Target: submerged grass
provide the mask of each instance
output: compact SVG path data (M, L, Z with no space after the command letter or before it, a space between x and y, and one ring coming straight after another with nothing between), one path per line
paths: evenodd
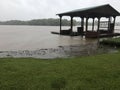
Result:
M80 57L68 59L63 59L45 60L29 58L6 58L0 59L0 90L120 90L120 51L119 53L111 54L107 54L92 56L84 57L78 58Z
M120 47L120 37L116 38L110 38L102 41L99 43L106 45L115 46Z

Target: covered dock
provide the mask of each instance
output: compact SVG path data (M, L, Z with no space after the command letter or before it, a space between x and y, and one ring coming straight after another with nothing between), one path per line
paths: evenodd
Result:
M120 16L120 13L111 6L112 5L107 4L105 5L104 5L93 7L86 8L80 9L75 10L67 12L57 14L60 18L60 35L68 35L72 36L77 35L84 35L89 38L103 37L116 36L120 35L119 33L114 33L115 29L115 24L117 15L118 16ZM71 20L70 29L66 30L62 30L62 20L63 16L69 16ZM77 32L73 32L73 19L76 17L81 19L80 23L81 21L81 26L79 27L77 27ZM88 28L89 24L89 19L91 19L92 26L91 30ZM95 31L95 29L96 25L97 27ZM104 19L105 19L105 21L101 20Z

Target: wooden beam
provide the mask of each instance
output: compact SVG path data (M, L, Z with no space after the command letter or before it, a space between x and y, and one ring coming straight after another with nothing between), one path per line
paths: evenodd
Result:
M93 18L92 29L93 32L94 30L94 24L95 18Z
M111 18L110 16L108 19L108 33L110 29Z
M114 18L113 24L114 22L114 30L116 29L115 28L116 16ZM113 31L113 32L114 32L114 31Z
M61 35L62 25L62 16L60 16L60 33Z
M100 18L98 18L98 29L97 29L99 33L100 25Z
M100 43L100 17L98 17L98 27L97 31L98 35L97 33L98 43L98 47Z
M86 33L88 30L88 19L90 18L86 18Z
M72 34L73 30L73 17L71 15L71 25L70 34Z
M84 18L81 18L81 27L84 27Z
M114 21L113 22L115 27L116 17L114 17Z
M81 26L83 29L84 32L84 18L81 18Z

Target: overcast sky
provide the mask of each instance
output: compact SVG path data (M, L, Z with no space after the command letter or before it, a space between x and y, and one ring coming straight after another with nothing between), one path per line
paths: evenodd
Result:
M109 4L113 6L114 8L120 12L120 0L0 0L0 21L11 20L29 20L33 19L48 18L57 18L56 14L59 13L68 11L76 9L85 8L87 7L100 5L105 4Z

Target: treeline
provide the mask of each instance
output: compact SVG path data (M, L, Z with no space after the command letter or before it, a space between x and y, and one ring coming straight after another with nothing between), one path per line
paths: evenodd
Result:
M51 19L37 19L26 21L15 20L5 21L0 22L0 25L32 25L45 26L59 26L60 24L60 20L59 19L55 19L49 18ZM66 19L63 19L62 21L62 25L65 26L69 26L70 25L70 21ZM74 20L73 23L73 25L77 25L77 21Z

